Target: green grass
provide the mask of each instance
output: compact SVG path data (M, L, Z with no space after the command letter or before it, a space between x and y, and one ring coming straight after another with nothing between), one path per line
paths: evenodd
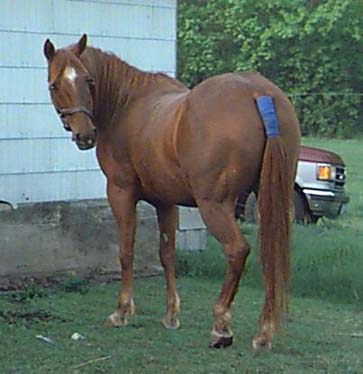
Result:
M291 265L292 269L291 286L291 293L298 296L309 296L323 298L333 301L351 303L363 307L363 278L362 274L363 260L363 141L353 140L320 140L312 138L303 139L303 144L320 147L334 151L342 156L346 163L348 172L347 181L347 189L350 199L346 212L336 220L322 219L315 225L294 225L293 231ZM215 278L220 280L224 277L225 263L219 244L212 238L208 238L209 242L207 250L202 253L193 253L179 252L178 265L179 274L195 275ZM256 225L241 224L241 230L247 237L254 250L249 257L243 279L243 283L255 287L261 287L261 278L258 260L256 254Z
M232 325L235 335L234 345L226 350L218 351L207 348L212 324L211 308L220 288L220 281L210 279L181 277L177 282L182 301L181 318L181 329L177 331L166 331L160 323L165 307L165 291L164 282L162 278L140 279L135 282L136 315L131 319L128 327L121 329L111 329L103 326L103 322L116 303L118 284L92 286L84 293L45 290L28 299L13 297L3 293L0 298L0 327L1 347L0 351L1 373L189 373L360 373L362 366L362 339L358 334L363 332L362 313L352 306L333 304L319 300L293 297L290 303L290 315L286 332L276 338L271 353L255 354L251 347L251 339L257 329L257 321L262 305L263 296L261 291L245 287L240 288L233 306L233 320ZM84 340L74 341L69 338L76 331L85 336ZM38 333L53 340L52 344L36 339ZM104 361L91 361L105 357ZM85 363L82 367L74 368Z

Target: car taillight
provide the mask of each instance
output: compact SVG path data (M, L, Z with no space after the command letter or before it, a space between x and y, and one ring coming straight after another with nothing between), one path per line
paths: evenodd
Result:
M327 180L327 181L332 179L332 169L331 165L327 164L318 164L317 167L317 179L320 180Z

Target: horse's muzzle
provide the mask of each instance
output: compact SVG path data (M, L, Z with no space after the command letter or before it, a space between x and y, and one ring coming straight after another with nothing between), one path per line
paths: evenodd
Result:
M81 136L80 134L76 134L76 135L73 139L76 143L78 148L81 150L87 150L93 148L96 144L96 137Z
M94 147L96 143L95 141L91 140L90 139L87 143L81 142L76 142L77 146L80 150L88 150Z

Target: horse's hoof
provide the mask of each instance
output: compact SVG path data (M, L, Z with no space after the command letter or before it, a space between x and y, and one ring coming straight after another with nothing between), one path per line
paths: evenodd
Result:
M212 341L209 345L209 348L215 348L217 349L226 348L232 345L233 343L233 337L232 335L230 336L224 336L212 337Z
M110 315L107 319L105 323L106 326L109 327L123 327L127 326L127 317L120 314L120 312L116 311Z
M252 343L253 349L258 352L260 352L269 351L271 348L271 343L268 339L267 337L261 336L256 336L258 337L254 337Z
M163 326L167 329L174 330L178 329L180 327L180 323L178 319L176 317L172 318L167 318L167 317L162 320L162 322Z

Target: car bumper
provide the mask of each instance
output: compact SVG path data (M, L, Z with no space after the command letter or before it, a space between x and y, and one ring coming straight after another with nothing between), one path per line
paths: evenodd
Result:
M331 218L337 217L342 211L343 206L349 202L349 198L344 191L329 191L309 189L302 189L305 195L310 209L314 216L325 216Z

